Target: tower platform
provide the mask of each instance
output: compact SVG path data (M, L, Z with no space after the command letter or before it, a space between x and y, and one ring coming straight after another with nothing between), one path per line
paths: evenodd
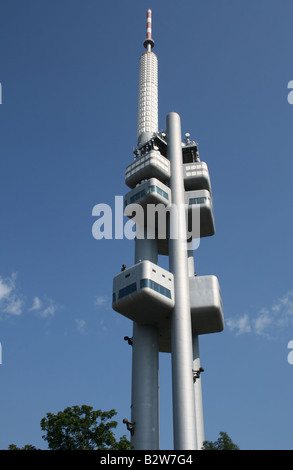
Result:
M113 284L113 297L112 308L116 311L129 319L141 324L155 326L159 328L163 328L168 318L168 316L175 304L174 299L174 282L173 275L169 272L155 264L149 261L141 261L130 268L123 271L114 277Z
M204 190L191 191L185 192L185 203L188 207L188 227L190 228L190 232L192 232L193 238L201 238L211 236L215 234L215 224L213 206L211 194L208 190L204 189ZM192 221L195 220L195 226L198 217L200 221L199 227L193 227ZM197 212L197 211L200 211L199 218Z
M187 163L183 164L184 185L186 191L205 189L212 193L211 186L210 178L207 164L204 162L194 162L192 163Z
M113 282L113 309L127 318L140 324L152 326L158 328L159 346L161 352L171 352L171 312L175 305L174 290L174 281L173 274L149 261L142 261L115 276ZM220 332L224 329L224 319L221 292L217 276L210 276L195 276L189 278L192 334L199 335Z
M191 320L192 334L195 335L210 334L220 332L224 330L224 318L222 300L219 282L216 276L210 275L206 276L195 276L189 278L191 311ZM161 352L171 353L171 327L170 323L159 331L159 348Z
M171 201L171 189L156 178L150 178L150 179L138 185L133 189L126 194L124 198L124 208L133 203L140 204L145 210L148 204L164 204L166 207Z
M169 160L162 156L158 150L152 150L139 157L132 163L126 167L125 181L126 185L132 189L143 180L152 178L153 177L158 179L163 183L167 182L170 178L170 164Z

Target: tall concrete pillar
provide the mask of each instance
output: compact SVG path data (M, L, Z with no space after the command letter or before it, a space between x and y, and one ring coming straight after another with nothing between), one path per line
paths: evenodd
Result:
M170 264L170 270L174 276L175 306L171 314L171 338L172 372L173 409L174 439L174 450L197 450L195 407L192 370L193 366L192 335L191 327L190 298L188 275L187 246L186 233L186 221L182 156L181 125L180 116L173 112L167 115L166 127L168 150L168 157L170 161L171 171L170 186L172 194L172 204L177 209L178 217L170 216L169 250Z

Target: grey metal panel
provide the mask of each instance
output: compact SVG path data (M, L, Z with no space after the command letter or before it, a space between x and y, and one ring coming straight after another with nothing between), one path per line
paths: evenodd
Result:
M206 334L219 332L224 329L224 319L221 294L219 283L216 276L196 276L189 279L190 291L191 312L192 330L194 334Z

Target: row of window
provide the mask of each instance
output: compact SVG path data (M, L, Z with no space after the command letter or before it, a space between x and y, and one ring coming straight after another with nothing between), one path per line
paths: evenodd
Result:
M199 204L203 204L210 200L210 198L208 197L200 197L198 198L190 198L189 201L189 205Z
M147 193L156 192L163 197L168 200L169 200L169 198L168 193L163 190L157 186L156 185L152 185L148 188Z
M118 299L120 299L136 291L137 290L136 283L135 283L130 284L130 285L123 288L119 290ZM115 296L115 294L112 295Z
M148 279L142 279L140 282L140 287L142 288L146 287L150 288L155 291L171 299L171 291L168 289L159 284L152 280Z
M207 168L205 163L203 161L202 163L190 165L186 165L185 167L187 171L192 170L206 170L207 172Z
M186 172L186 175L187 177L192 176L204 176L206 177L207 170L203 169L202 170L196 171L192 171Z
M163 190L157 186L155 185L151 185L149 188L145 189L142 190L135 194L136 195L131 196L130 201L131 204L134 203L140 199L147 194L149 194L153 192L156 192L157 193L166 199L169 200L169 198L168 193Z
M141 279L140 283L140 287L141 289L147 287L165 296L170 299L171 299L171 292L170 290L155 282L149 279ZM135 282L119 290L118 296L118 300L132 293L137 291L137 287ZM116 302L116 297L114 292L113 295L113 302Z
M145 192L147 191L143 190L141 191L140 191L134 195L130 198L130 202L131 204L136 202L137 201L147 193Z
M139 159L127 167L126 172L126 176L128 176L143 168L148 166L151 164L161 168L166 172L169 173L169 168L168 164L164 164L164 161L162 160L164 157L160 158L158 157L152 158L148 155L147 159L146 159L145 163L141 163L142 161L143 160Z

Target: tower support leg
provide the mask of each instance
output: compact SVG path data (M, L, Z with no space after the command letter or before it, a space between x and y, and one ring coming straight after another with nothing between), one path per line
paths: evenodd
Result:
M131 441L135 450L159 450L159 345L158 332L155 327L143 325L133 322L133 329L132 366L132 390L131 421L134 425ZM157 264L157 240L149 240L145 239L135 239L135 264L140 261L147 260Z
M174 450L197 450L195 405L193 383L193 360L191 323L187 252L187 231L185 207L183 170L182 159L181 124L179 114L173 112L167 115L166 124L168 152L171 169L170 187L172 192L172 205L177 207L178 217L170 216L169 244L170 270L174 276L175 306L171 314L171 343L172 365L173 415L174 437Z
M131 420L134 424L134 430L131 441L135 450L159 450L159 405L158 352L158 334L155 328L133 323L133 350L132 373L132 399Z
M203 410L202 391L201 374L194 382L194 392L196 415L196 420L197 442L197 446L198 450L201 450L205 439L204 436L204 427ZM193 335L193 370L198 371L200 367L199 338L198 335Z
M199 373L199 377L194 380L194 396L195 402L196 422L197 442L197 446L198 450L201 450L205 439L204 434L204 421L203 412L202 389L201 376ZM199 335L192 335L193 351L193 371L199 371L201 366L200 364ZM188 243L188 263L189 277L195 276L195 271L192 241Z

